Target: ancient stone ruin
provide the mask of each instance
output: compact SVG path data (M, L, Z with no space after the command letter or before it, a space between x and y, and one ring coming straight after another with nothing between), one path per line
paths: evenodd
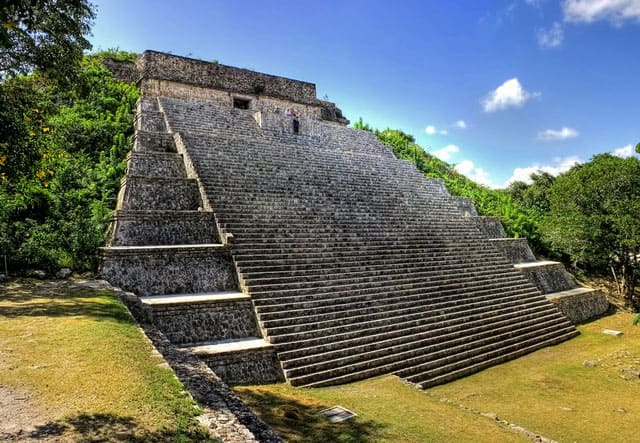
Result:
M321 386L344 383L382 374L394 374L423 388L446 382L578 335L570 319L578 322L607 310L606 299L597 291L578 287L558 262L537 262L524 239L507 239L498 220L478 216L470 201L452 197L441 181L424 177L411 163L399 160L371 133L349 128L336 105L316 98L315 84L149 51L138 60L137 69L142 96L138 104L135 141L124 177L108 245L103 250L102 273L111 283L136 294L141 314L173 343L199 356L227 383L254 383L284 380L296 386Z

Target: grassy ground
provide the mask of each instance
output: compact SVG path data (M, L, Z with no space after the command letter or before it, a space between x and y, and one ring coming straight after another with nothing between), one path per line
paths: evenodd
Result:
M203 441L206 436L195 420L198 408L159 357L153 354L151 345L128 316L127 311L112 291L91 288L83 285L55 282L21 281L0 285L0 398L0 438L9 440L40 439L55 441Z
M640 369L640 327L631 326L632 314L618 313L581 326L579 337L554 347L546 348L514 361L494 367L469 377L421 392L390 376L337 387L314 389L293 388L283 384L235 388L238 392L262 418L289 441L310 442L342 441L347 442L462 442L529 441L526 437L511 430L492 415L559 442L626 442L640 440L640 380L636 372ZM338 404L356 412L359 416L338 426L330 425L317 414L319 409ZM625 335L618 337L601 334L605 328L623 331Z

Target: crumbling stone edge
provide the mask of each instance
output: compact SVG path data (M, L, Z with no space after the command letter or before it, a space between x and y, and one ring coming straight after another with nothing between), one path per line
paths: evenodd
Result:
M252 412L246 404L202 361L196 356L175 346L150 322L139 301L135 294L111 286L117 293L131 314L133 319L139 326L151 343L168 364L199 406L204 410L204 414L198 418L201 424L208 428L210 435L225 442L239 442L281 443L282 439L275 434L271 428Z

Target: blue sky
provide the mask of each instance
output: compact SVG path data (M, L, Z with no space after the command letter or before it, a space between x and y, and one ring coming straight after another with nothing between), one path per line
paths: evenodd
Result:
M338 105L353 123L360 117L376 128L398 128L414 135L421 146L456 166L460 171L482 183L499 188L514 179L525 179L538 168L555 174L598 153L607 152L629 155L640 140L640 0L542 0L484 1L473 0L371 1L274 2L256 1L173 1L97 0L98 13L91 39L95 49L117 48L135 52L153 49L316 83L319 98L327 97Z

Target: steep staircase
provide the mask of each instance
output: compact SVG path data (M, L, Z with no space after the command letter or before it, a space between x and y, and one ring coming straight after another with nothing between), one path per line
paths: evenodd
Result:
M181 320L169 320L174 314L160 315L159 304L179 313L196 305L212 305L206 316L214 315L220 297L228 305L252 307L242 326L230 327L249 350L265 336L267 343L262 350L274 349L287 381L296 386L322 386L347 382L391 372L423 388L451 380L575 336L575 328L482 233L471 218L463 215L441 182L424 178L411 164L399 160L371 134L330 123L300 118L300 134L291 133L286 117L227 107L205 101L161 97L142 100L141 116L149 121L140 126L117 214L112 244L105 249L105 268L110 279L120 279L120 285L139 294L158 323L166 324L176 343L186 344L219 370L224 372L226 328L205 320L193 333L180 332ZM134 165L139 157L165 166ZM231 282L235 266L240 291ZM268 356L258 364L267 373ZM181 154L184 171L174 162Z
M103 257L102 274L112 283L138 295L138 304L147 321L154 323L174 344L208 356L223 365L217 369L229 382L240 383L256 380L256 374L264 376L264 381L276 381L281 377L274 371L275 357L272 346L261 337L250 297L239 290L229 247L221 243L214 214L204 208L198 180L188 173L182 154L177 152L173 136L167 131L156 99L144 97L138 103L134 149L128 157L127 172L122 184L108 246L102 249ZM261 370L267 360L269 368ZM248 379L246 372L252 372Z
M602 315L609 310L610 304L601 290L582 286L578 284L573 276L567 272L562 263L548 260L537 260L525 238L508 238L499 219L495 217L479 217L475 207L469 199L457 198L457 205L478 227L501 253L550 301L554 303L559 310L575 324L589 320Z

